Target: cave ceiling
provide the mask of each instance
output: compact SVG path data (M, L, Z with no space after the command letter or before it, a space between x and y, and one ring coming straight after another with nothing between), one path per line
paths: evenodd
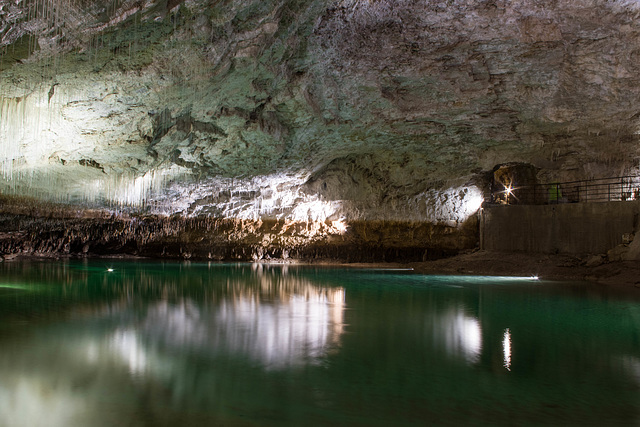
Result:
M156 203L169 211L234 216L279 212L297 218L337 216L417 219L441 215L433 200L465 199L470 184L500 163L526 162L539 169L539 179L576 179L637 173L640 106L640 2L608 0L447 0L341 0L185 0L0 0L0 165L3 191L51 198L127 204Z

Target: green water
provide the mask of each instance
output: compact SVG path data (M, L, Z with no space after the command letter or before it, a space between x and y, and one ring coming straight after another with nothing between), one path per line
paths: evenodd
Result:
M640 297L635 289L625 293L588 284L558 283L512 278L423 276L407 271L232 264L78 261L0 263L0 426L269 426L538 425L640 425Z

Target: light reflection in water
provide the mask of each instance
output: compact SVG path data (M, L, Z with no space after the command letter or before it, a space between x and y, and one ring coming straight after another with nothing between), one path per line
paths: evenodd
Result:
M123 381L123 375L139 383L185 381L179 378L185 367L174 355L190 353L213 359L217 357L246 358L268 370L276 370L316 363L340 346L345 306L345 290L341 287L326 287L287 273L286 269L269 270L261 267L253 270L254 286L248 286L246 278L228 280L224 292L204 303L191 297L163 297L148 303L142 315L132 295L132 285L124 283L124 297L106 305L78 308L75 317L92 319L93 327L66 330L64 337L39 336L36 343L29 344L49 349L55 345L57 357L51 359L51 354L26 348L19 367L16 361L0 354L0 423L1 427L36 426L105 426L118 424L111 418L95 419L100 410L87 404L88 401L101 401L101 390L116 390ZM91 378L92 387L76 392L76 384L84 382L86 378ZM44 371L37 369L26 375L35 367L52 367ZM95 324L112 325L103 329Z
M511 333L509 328L506 328L504 332L503 339L503 353L504 361L503 366L509 371L511 371Z
M633 356L623 356L622 359L622 365L624 369L630 377L634 379L637 385L640 386L640 358Z
M356 415L362 425L417 425L437 413L454 425L549 425L562 418L572 425L604 425L613 416L618 418L608 424L631 425L638 420L637 393L640 377L638 305L609 299L582 299L537 285L520 285L517 292L503 284L483 283L481 296L477 284L451 281L452 286L426 286L424 276L387 273L378 275L353 271L254 266L154 265L150 268L117 266L111 273L104 267L53 270L29 282L13 276L11 283L52 283L35 292L3 292L0 301L0 357L0 427L44 426L247 425L291 426L304 424L349 425Z
M135 325L118 329L110 336L108 348L118 359L126 363L131 374L140 374L147 365L147 352L143 343L160 344L166 348L187 349L211 356L222 353L246 357L267 368L278 368L317 362L331 350L339 347L342 332L345 303L345 289L340 287L321 287L303 278L288 275L286 269L277 273L259 268L255 269L253 279L257 281L257 287L229 280L226 285L227 293L207 304L199 304L189 297L176 301L170 301L165 298L149 304L142 319L138 319ZM133 317L133 309L126 300L101 313L124 318Z
M66 384L58 385L57 390L49 380L38 375L23 375L19 377L3 375L3 380L0 384L0 425L5 427L40 426L60 427L80 425L77 421L82 419L83 413L90 411L86 406L85 396L78 394L71 393Z
M316 361L326 354L327 350L339 346L341 333L343 329L344 289L321 289L309 287L304 295L296 294L283 295L279 301L267 302L245 296L240 296L233 300L224 302L219 309L216 318L216 336L212 337L214 342L226 338L225 345L232 351L245 354L271 368L276 368Z
M218 353L222 351L240 356L246 356L266 367L275 368L314 362L339 345L343 328L344 288L316 288L310 285L304 294L292 293L283 290L279 299L274 301L263 301L258 294L241 294L222 300L214 310L204 307L199 308L190 300L176 305L161 301L151 306L138 331L145 339L174 348L190 348L206 354ZM112 338L113 349L130 361L130 368L133 373L145 365L138 359L144 352L138 349L139 343L129 332L117 331Z
M135 330L129 329L119 329L113 335L109 343L109 348L114 355L128 366L130 373L136 375L144 372L148 362L147 352L141 344ZM88 354L91 358L90 353L92 346L89 346Z
M447 351L451 356L457 357L461 357L469 363L474 363L478 361L480 357L482 349L482 332L479 320L466 314L463 306L449 309L443 313L438 315L434 323L434 336L440 338L444 344Z

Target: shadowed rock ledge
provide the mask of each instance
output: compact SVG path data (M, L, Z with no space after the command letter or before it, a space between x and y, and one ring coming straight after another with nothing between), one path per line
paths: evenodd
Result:
M54 205L26 208L24 204L11 206L5 202L0 217L0 254L7 259L18 256L61 257L116 256L132 256L177 259L226 261L295 260L327 259L348 262L421 261L453 255L463 250L475 247L478 241L476 216L459 227L421 222L379 221L356 221L350 222L326 221L305 222L286 220L245 220L205 217L187 218L180 216L171 217L152 215L139 216L113 215L103 211L76 210Z

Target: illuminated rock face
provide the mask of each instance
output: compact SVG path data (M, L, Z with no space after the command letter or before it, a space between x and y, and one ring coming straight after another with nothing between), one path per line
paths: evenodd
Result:
M26 0L14 2L0 1L0 45L4 50L0 71L0 162L2 192L110 206L133 206L155 212L235 218L305 221L346 220L424 221L457 227L474 214L481 202L484 172L503 162L527 162L540 169L540 182L632 173L638 169L637 141L640 86L638 3L634 1L424 1L198 0L98 1Z

